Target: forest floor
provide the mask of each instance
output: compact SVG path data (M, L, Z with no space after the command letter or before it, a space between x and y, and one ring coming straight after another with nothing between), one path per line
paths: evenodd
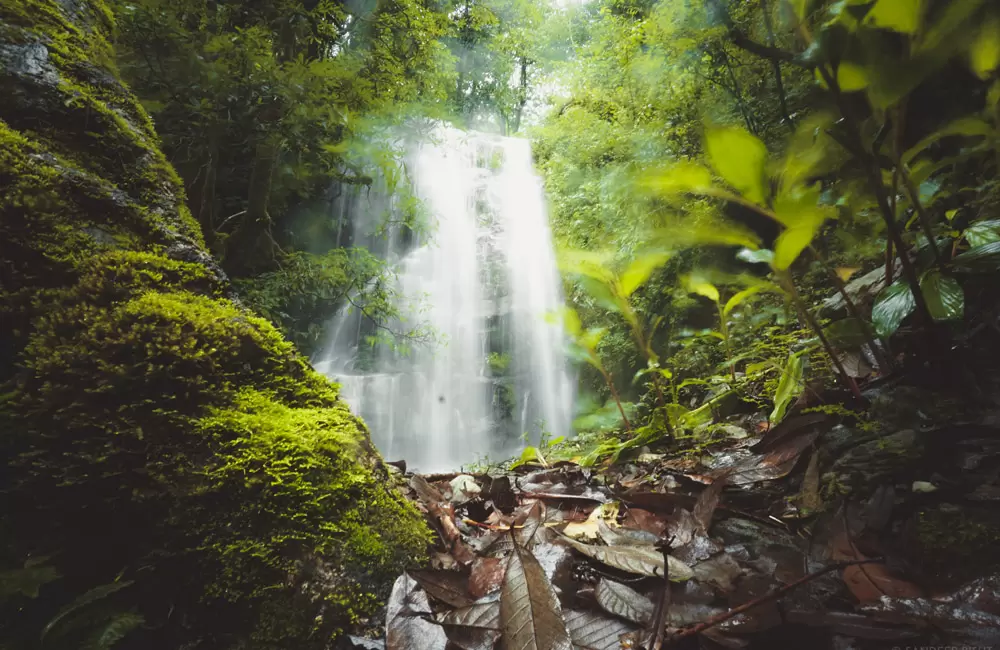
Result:
M603 467L586 468L567 461L473 474L398 476L437 532L439 543L429 567L402 575L395 584L379 639L351 636L346 647L488 650L497 647L609 650L620 648L809 648L1000 647L1000 409L900 378L873 381L866 390L869 417L878 419L879 427L829 412L796 412L772 428L759 412L728 417L727 439L697 446L670 439Z

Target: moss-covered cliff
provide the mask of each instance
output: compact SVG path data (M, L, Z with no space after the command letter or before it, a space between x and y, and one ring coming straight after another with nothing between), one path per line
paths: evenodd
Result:
M226 278L204 250L198 226L187 211L178 179L160 151L150 119L115 74L111 45L112 17L100 0L5 0L0 7L0 462L10 469L0 480L0 552L4 563L45 556L63 577L45 589L55 604L112 580L133 581L120 602L146 620L125 638L123 647L325 648L332 633L376 608L381 584L426 547L427 533L416 512L391 491L363 426L337 397L337 387L316 374L272 326L244 311L229 293Z

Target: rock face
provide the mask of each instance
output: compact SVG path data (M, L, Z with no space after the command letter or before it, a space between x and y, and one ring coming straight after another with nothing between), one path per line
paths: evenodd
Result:
M371 613L385 595L383 583L426 548L428 533L416 511L387 487L387 476L364 428L338 397L338 387L317 374L269 323L244 311L229 293L226 277L205 251L200 230L186 208L180 181L161 153L150 118L116 76L109 38L114 20L102 0L6 0L0 4L0 432L0 460L7 469L0 479L0 531L17 531L14 540L0 532L1 559L49 556L71 595L122 577L132 581L126 601L147 622L116 647L323 648L345 625Z

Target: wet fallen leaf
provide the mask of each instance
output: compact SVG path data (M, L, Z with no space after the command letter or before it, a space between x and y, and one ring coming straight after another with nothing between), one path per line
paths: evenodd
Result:
M500 620L506 648L510 650L571 650L572 644L569 633L562 618L559 602L554 591L537 559L525 548L515 545L506 568L506 574L501 591L500 608Z
M478 599L500 589L504 579L506 563L504 559L493 557L479 557L473 562L468 585L468 591L472 597Z
M734 587L733 581L742 575L743 571L739 564L728 554L723 553L695 565L693 569L695 579L713 586L726 593L733 591Z
M718 504L724 487L728 479L728 475L724 474L716 480L700 494L693 510L693 516L697 526L697 531L706 535L711 526L712 518L715 510Z
M602 577L595 588L595 596L598 603L605 611L635 623L646 625L651 621L655 610L655 604L642 594L623 584Z
M884 564L872 563L846 567L843 572L843 578L847 586L858 601L862 603L878 601L884 596L900 598L914 598L922 595L921 589L911 582L892 576ZM846 530L841 530L831 541L831 557L838 561L848 561L869 559L859 552Z
M630 573L655 577L663 577L665 564L664 557L661 552L652 547L644 546L599 546L584 544L563 536L562 538L575 549L587 556L609 566ZM669 556L669 580L679 582L687 580L693 576L693 572L691 568L676 558Z
M628 624L619 620L588 611L567 610L565 614L566 625L571 635L574 650L628 650L636 647L633 636L639 631L637 627Z
M666 528L667 524L666 520L653 513L643 509L637 508L629 508L626 513L623 523L624 527L641 530L656 536L661 536Z
M698 522L689 510L682 508L678 508L674 512L668 519L666 531L666 537L672 540L672 548L678 548L684 546L690 543L696 535L698 527Z
M603 505L593 509L587 519L582 522L573 522L567 525L563 530L563 534L567 536L579 539L597 539L599 534L598 527L598 523L605 515Z
M598 521L598 530L599 536L604 543L610 546L621 545L654 545L659 541L659 537L643 530L632 529L624 527L611 528L603 519Z
M409 573L430 596L453 607L461 608L472 604L473 599L468 590L469 577L463 573L457 571L435 570L417 570Z
M515 541L522 546L529 547L534 543L535 536L539 528L545 519L545 505L540 501L536 501L531 506L523 515L515 517L513 526Z
M500 630L500 602L497 594L491 594L466 606L436 615L435 620L443 625L447 625L495 630Z
M414 648L425 650L443 650L448 642L442 627L426 620L424 616L431 615L430 605L426 594L409 574L403 573L395 583L387 605L386 618L386 640L387 650L408 650Z
M814 452L811 457L804 476L799 501L801 508L806 510L808 515L822 508L822 501L819 493L820 483L819 466L818 462L819 458L819 454Z

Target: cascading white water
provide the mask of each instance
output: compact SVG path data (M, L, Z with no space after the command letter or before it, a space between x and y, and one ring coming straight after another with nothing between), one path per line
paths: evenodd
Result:
M317 368L341 383L343 397L368 424L374 441L388 459L403 459L422 472L453 469L488 455L493 458L516 453L524 433L536 439L540 428L556 436L569 434L574 384L565 359L563 332L545 316L560 309L562 301L541 181L533 169L530 147L526 140L463 132L442 126L436 133L435 142L417 145L407 157L415 192L432 215L433 235L429 243L406 252L390 235L384 247L390 260L399 255L397 288L408 324L423 320L438 334L440 345L416 345L405 359L387 349L379 352L369 373L355 370L362 317L346 308L330 322L328 344L314 361ZM351 219L357 233L374 222L369 210L355 199ZM487 362L491 351L495 358L510 358L509 368L499 370Z

